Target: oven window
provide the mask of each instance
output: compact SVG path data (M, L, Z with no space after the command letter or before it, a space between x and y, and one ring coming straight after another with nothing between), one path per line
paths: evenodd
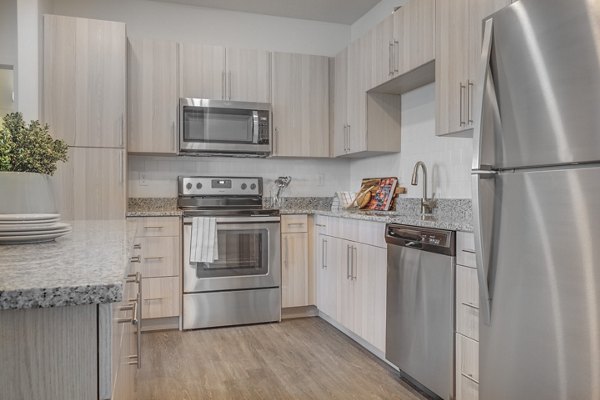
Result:
M197 263L196 273L198 278L237 276L260 275L268 274L268 231L265 229L258 229L254 230L218 230L218 259L211 263Z
M183 110L183 131L184 141L189 142L232 143L253 143L253 116L251 110L187 107L187 105Z

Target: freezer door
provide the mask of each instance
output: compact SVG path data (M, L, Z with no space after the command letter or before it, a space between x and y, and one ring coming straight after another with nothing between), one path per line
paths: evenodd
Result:
M596 166L498 174L494 180L496 188L489 276L489 285L491 297L491 324L480 323L480 398L487 400L526 399L563 400L600 399L600 165Z
M499 112L499 123L485 123L492 115L484 116L482 137L483 157L480 164L489 165L494 169L501 169L564 164L578 162L600 161L600 113L597 108L600 103L600 2L587 0L521 0L492 15L493 26L488 64L492 85L481 85L487 93L478 95L478 102L483 101L483 111L488 113Z

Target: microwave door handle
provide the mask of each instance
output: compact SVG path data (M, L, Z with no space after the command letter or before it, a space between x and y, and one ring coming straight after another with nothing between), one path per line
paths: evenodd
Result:
M259 140L258 141L259 133L259 118L258 111L254 111L252 112L253 124L253 132L252 143L254 144L258 144Z

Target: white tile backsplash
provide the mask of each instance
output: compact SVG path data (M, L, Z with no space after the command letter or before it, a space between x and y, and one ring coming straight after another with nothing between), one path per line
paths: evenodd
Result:
M435 137L435 84L430 84L402 96L402 132L401 153L354 160L338 159L284 159L160 157L129 156L129 197L177 197L176 177L180 175L207 175L262 176L265 181L265 194L268 195L274 179L280 176L290 175L294 179L283 195L292 197L317 196L333 196L336 191L357 191L363 177L398 176L400 183L408 189L408 197L422 197L421 176L417 187L409 185L413 167L418 160L425 162L428 169L428 190L430 195L433 191L437 198L471 198L470 169L472 149L472 138Z

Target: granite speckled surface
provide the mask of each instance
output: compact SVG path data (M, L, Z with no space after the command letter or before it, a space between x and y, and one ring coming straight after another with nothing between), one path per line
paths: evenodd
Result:
M177 198L128 198L127 217L143 217L166 216L181 216L182 212L177 207Z
M332 198L326 197L283 197L280 211L282 215L291 214L314 214L389 223L395 223L452 230L472 231L472 211L471 199L439 199L431 219L423 219L420 215L420 198L401 198L397 200L396 211L331 211ZM181 211L177 210L176 199L149 198L145 199L129 199L128 216L166 216L181 215ZM265 208L272 208L271 198L264 198L263 204Z
M47 243L20 245L0 245L0 310L15 309L38 308L108 303L121 301L123 292L123 281L127 273L135 231L133 224L128 224L124 219L108 221L71 221L73 229L71 234Z

